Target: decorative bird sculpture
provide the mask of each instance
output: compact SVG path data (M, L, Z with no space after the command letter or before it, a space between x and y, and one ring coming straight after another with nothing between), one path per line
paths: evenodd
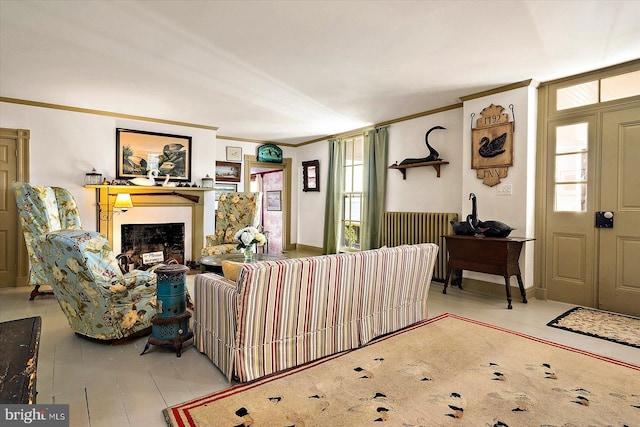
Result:
M158 170L156 169L152 169L148 171L147 178L142 178L140 177L129 180L132 184L140 186L155 186L155 180L158 176Z
M439 126L435 126L428 130L425 136L425 141L428 151L429 149L429 154L427 157L419 158L408 158L403 160L399 165L405 165L419 163L434 161L443 160L439 158L439 154L429 143L429 135L432 131L437 130L445 130L446 128Z
M487 221L478 221L476 229L477 231L487 237L508 237L512 230L516 230L506 224L499 221L491 220Z
M457 222L452 220L450 223L451 224L455 234L460 235L466 235L471 236L475 235L477 231L476 227L478 222L477 213L477 207L476 196L474 193L470 193L469 198L472 202L472 213L466 217L466 221Z
M169 181L170 177L171 176L167 174L165 178L165 180L162 185L164 187L176 187L177 185L177 183L175 182L171 182Z
M478 152L482 157L486 158L490 158L495 157L505 152L504 146L506 141L507 133L503 133L503 134L491 140L486 136L482 138L480 142L480 146Z

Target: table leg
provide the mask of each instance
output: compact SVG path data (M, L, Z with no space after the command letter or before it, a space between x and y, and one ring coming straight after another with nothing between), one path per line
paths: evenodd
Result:
M458 269L454 269L455 277L456 278L452 279L452 285L457 285L459 289L462 289L463 271L464 270Z
M510 286L509 277L510 276L506 275L504 276L505 280L506 292L508 304L508 309L512 309L512 302Z
M523 303L527 303L526 293L524 287L521 277L521 274L517 274L516 276L518 283L521 295L523 299Z
M447 272L444 284L443 293L444 294L446 294L446 292L449 282L451 274L451 270L453 270L449 267L447 267Z

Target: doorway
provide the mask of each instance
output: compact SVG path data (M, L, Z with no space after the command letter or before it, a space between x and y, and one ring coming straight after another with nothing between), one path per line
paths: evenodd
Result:
M29 177L28 169L29 161L29 144L30 134L29 130L0 128L0 174L1 178L0 196L0 287L24 286L28 284L29 262L25 244L18 218L18 213L12 186L13 181L28 181Z
M264 248L266 252L273 254L281 254L283 251L283 232L284 224L282 212L282 197L284 174L282 170L269 168L252 168L250 172L251 173L250 192L262 192L263 198L261 217L261 223L267 236L267 243Z
M547 109L552 112L541 119L541 141L538 164L540 183L537 206L539 216L540 256L540 278L548 299L632 315L640 317L640 242L640 167L640 99L634 96L615 101L555 111L548 105L556 106L554 91L571 86L566 82L542 88L540 94L541 110ZM585 80L599 82L603 76L580 78L579 84L584 85ZM611 222L604 221L604 227L597 226L596 219L606 215Z
M282 163L258 162L256 156L250 155L244 155L244 183L251 183L251 175L261 175L263 184L266 176L267 185L263 187L263 220L266 218L265 231L269 231L269 253L277 253L278 250L282 252L293 250L293 246L291 242L291 178L292 158L284 158ZM269 224L277 223L280 231L272 234L268 228ZM245 188L251 188L250 185L245 184Z

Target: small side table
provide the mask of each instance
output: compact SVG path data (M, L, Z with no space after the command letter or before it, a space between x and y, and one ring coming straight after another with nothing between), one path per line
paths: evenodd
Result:
M152 319L152 334L149 338L141 355L147 351L151 344L158 346L170 346L175 349L177 357L180 357L183 343L193 337L193 332L189 330L189 321L192 314L186 310L186 273L189 269L186 265L170 264L156 269L157 279L157 313Z
M447 266L447 272L443 291L444 295L448 286L452 270L467 270L504 276L505 281L508 309L512 309L512 301L509 277L515 274L524 303L528 303L526 296L519 266L519 256L524 242L536 240L532 238L499 238L475 236L453 235L445 236L449 258ZM461 282L457 285L461 288Z

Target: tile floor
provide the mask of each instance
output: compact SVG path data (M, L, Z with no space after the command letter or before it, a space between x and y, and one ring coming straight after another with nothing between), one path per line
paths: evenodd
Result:
M170 350L154 347L145 355L139 356L147 340L147 336L122 345L107 345L87 340L73 334L55 299L49 296L28 300L30 287L0 288L0 321L10 320L38 315L42 317L42 328L37 375L37 403L65 403L70 405L70 426L113 427L135 426L156 427L165 426L162 409L229 387L223 375L201 354L191 345L183 349L182 357L178 358ZM481 296L451 287L447 295L442 295L442 284L433 282L430 293L429 308L431 317L448 312L640 365L640 350L630 347L547 327L546 323L574 306L562 303L532 299L525 305L514 299L513 310L506 310L506 301L500 298ZM194 276L188 276L187 285L192 290ZM447 357L438 353L435 357Z

